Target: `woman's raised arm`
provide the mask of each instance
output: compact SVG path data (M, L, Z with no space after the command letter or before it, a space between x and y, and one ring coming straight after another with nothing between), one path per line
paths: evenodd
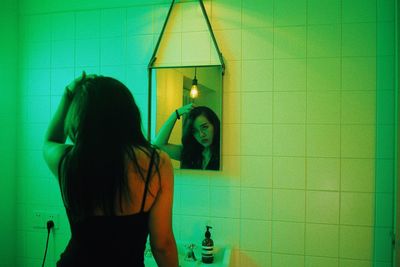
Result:
M179 108L173 112L162 126L154 140L152 143L168 154L172 159L176 160L180 160L182 148L182 145L171 144L168 142L172 131L177 119L178 119L183 115L189 112L193 108L193 104L189 104Z

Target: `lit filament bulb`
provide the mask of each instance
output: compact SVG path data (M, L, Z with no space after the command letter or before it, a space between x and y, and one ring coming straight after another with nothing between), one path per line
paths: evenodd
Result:
M193 100L194 99L198 97L198 89L197 85L192 85L192 86L190 90L190 96Z

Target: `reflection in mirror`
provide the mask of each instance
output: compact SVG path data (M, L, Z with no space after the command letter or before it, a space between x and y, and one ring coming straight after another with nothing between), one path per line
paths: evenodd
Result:
M222 107L222 66L202 66L200 67L170 68L165 68L155 69L153 75L152 90L153 102L152 106L155 110L152 111L153 116L151 129L153 129L152 136L153 143L166 152L173 160L174 168L192 169L221 170L221 129Z

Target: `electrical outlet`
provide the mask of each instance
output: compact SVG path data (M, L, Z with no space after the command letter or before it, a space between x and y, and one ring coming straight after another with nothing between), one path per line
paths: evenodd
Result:
M33 226L34 228L43 229L47 229L47 223L50 219L51 220L54 222L54 229L59 229L59 213L55 212L47 211L41 211L35 210L37 211L33 211L33 218L32 216L33 222Z
M43 215L41 211L33 211L32 222L34 228L44 228L42 222L43 220L42 219Z
M44 221L47 228L47 221L52 220L54 223L54 229L59 229L59 214L55 212L48 212L46 213L45 214L45 218L44 216L45 220Z

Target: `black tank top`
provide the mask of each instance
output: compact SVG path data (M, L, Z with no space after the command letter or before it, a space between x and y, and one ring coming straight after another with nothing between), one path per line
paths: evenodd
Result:
M154 160L154 152L153 150L148 170L148 173L145 185L141 208L140 212L132 215L116 216L92 216L75 223L67 208L67 213L71 230L71 238L65 250L61 255L60 259L57 263L57 267L99 267L106 266L118 267L133 266L144 267L144 254L147 237L149 232L148 225L149 212L144 212L144 208L147 192L149 182Z

